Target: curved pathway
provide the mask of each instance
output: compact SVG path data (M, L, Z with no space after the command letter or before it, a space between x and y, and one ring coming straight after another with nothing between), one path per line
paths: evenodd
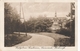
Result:
M54 46L54 44L55 40L52 38L47 36L36 34L32 34L34 33L30 34L28 34L32 36L32 38L28 40L17 45L14 46Z

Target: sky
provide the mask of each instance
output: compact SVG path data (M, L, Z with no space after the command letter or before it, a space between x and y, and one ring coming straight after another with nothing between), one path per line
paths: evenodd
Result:
M27 2L23 2L25 3L21 3L21 9L22 7L21 11L23 10L23 14L22 12L21 13L21 17L23 17L23 15L24 12L24 17L27 21L30 17L37 17L41 15L42 16L46 15L48 17L54 17L55 15L55 11L57 13L57 17L66 17L66 14L67 16L70 11L70 3L62 2L29 2L31 3ZM20 13L20 3L18 2L14 2L16 3L10 3L10 4L14 9L15 7L15 9L18 13L19 15Z

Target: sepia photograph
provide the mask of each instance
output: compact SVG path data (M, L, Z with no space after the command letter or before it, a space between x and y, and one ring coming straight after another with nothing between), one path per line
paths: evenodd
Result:
M4 47L9 47L24 46L50 46L54 47L59 46L74 47L73 46L75 47L75 2L5 2L4 5Z

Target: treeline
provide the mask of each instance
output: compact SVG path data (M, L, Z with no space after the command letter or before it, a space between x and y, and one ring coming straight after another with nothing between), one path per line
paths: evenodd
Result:
M5 18L4 16L5 22L5 34L9 34L15 32L20 32L18 31L23 32L48 32L52 31L48 28L51 27L53 22L52 23L52 19L48 18L45 16L40 16L37 18L31 17L27 22L26 20L23 24L20 20L20 17L18 13L17 15L17 11L16 13L15 9L14 9L10 6L11 5L7 3L3 4L5 5L4 12L5 10Z
M72 34L76 33L75 32L75 19L75 18L71 20L73 21L71 21L67 23L66 23L65 27L67 27L69 31L71 31Z
M71 20L73 21L67 20L65 26L64 24L65 28L61 28L61 29L56 31L56 33L62 34L68 36L74 36L75 34L75 18L73 19Z
M15 31L19 31L20 29L21 22L19 18L20 17L18 13L17 15L17 11L16 13L15 9L14 9L9 5L11 4L5 3L4 6L5 6L4 11L4 16L5 14L4 19L4 24L5 30L5 34L9 34L14 32Z
M51 27L53 23L53 20L45 16L40 16L37 18L32 17L28 20L23 23L20 21L20 17L19 14L14 10L16 9L14 9L10 6L11 5L7 3L3 4L5 5L4 12L5 10L4 14L5 14L4 20L5 18L5 34L9 34L15 32L20 32L18 31L23 32L51 32L50 26ZM75 21L74 18L72 22L70 22L66 23L65 27L69 28L68 29L68 32L72 30L72 34L73 33L75 32L74 27L75 27L74 24ZM62 31L62 34L64 30L61 30L58 32ZM72 28L69 27L71 26ZM71 25L69 24L71 23ZM64 33L65 33L65 32L64 31Z
M35 18L30 18L27 22L23 23L25 24L27 28L26 29L27 32L50 32L51 31L50 28L52 25L53 24L52 19L45 17L39 16L41 17Z

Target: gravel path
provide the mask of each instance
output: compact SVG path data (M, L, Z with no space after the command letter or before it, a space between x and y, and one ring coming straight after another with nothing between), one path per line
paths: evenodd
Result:
M16 45L14 46L54 46L54 44L55 40L52 38L47 36L36 34L28 34L32 36L32 38L26 41Z

